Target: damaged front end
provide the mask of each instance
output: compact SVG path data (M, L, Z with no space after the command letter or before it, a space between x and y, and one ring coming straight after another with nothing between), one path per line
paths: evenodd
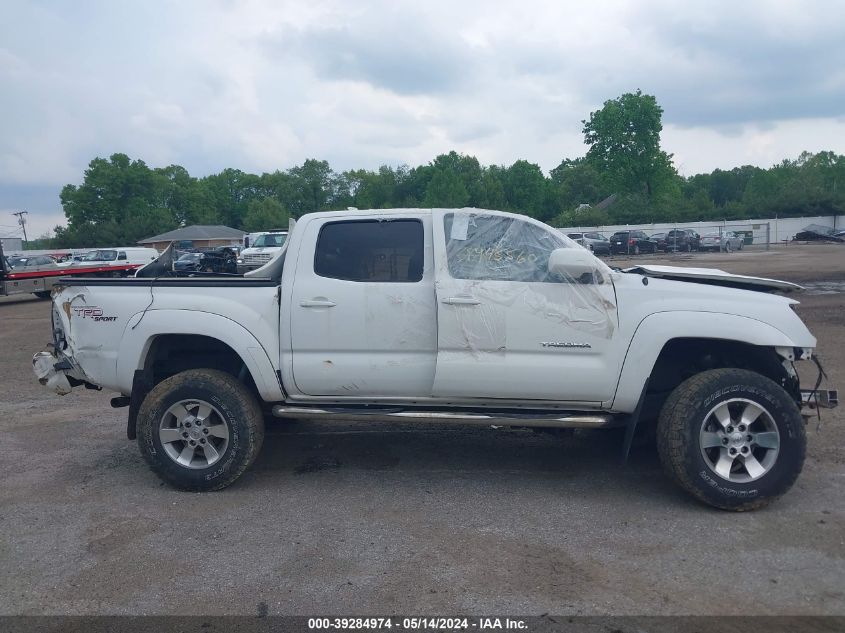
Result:
M823 408L831 409L838 406L838 391L831 389L821 389L820 386L823 381L827 381L828 377L822 366L818 357L814 353L811 358L817 367L818 371L817 379L812 390L800 390L801 398L801 407L816 411L817 417L820 417L819 409Z
M789 389L786 384L782 385L789 391L793 391L798 405L802 409L802 415L808 418L811 414L803 412L805 408L818 413L819 409L826 408L830 409L838 406L838 391L834 389L820 389L822 382L827 381L828 377L818 356L812 348L798 348L778 347L774 349L782 361L782 365L790 382L794 389ZM816 365L818 372L816 380L812 389L801 389L798 375L793 362L801 360L810 360Z

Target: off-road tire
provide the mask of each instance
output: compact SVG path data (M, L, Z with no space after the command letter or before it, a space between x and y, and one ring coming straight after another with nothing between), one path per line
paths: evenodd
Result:
M716 369L700 373L686 380L672 392L662 408L657 424L657 443L659 455L665 471L682 488L698 499L710 505L724 510L745 511L763 507L788 491L802 470L806 449L806 436L804 423L795 401L776 383L757 373L740 369ZM735 482L719 477L706 462L701 450L700 431L705 415L720 403L737 398L746 399L763 407L770 415L780 437L779 451L776 460L769 470L758 479L745 483Z
M210 491L222 489L237 480L256 458L264 440L264 423L262 411L254 395L232 375L213 369L192 369L177 374L161 382L152 389L140 405L137 421L137 435L140 452L151 468L162 480L179 489L189 491ZM216 408L228 428L228 445L217 462L205 468L188 468L177 463L165 452L159 434L159 425L166 411L175 403L194 398L206 401Z

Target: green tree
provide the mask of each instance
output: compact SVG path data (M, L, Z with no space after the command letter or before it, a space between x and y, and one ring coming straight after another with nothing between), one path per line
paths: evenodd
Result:
M284 207L277 199L271 197L267 197L262 199L251 200L248 204L243 223L243 230L250 232L283 228L288 226L290 217Z
M190 225L195 224L208 225L221 223L222 219L205 184L192 177L185 168L177 165L172 165L167 167L155 169L155 173L163 177L166 181L164 203L179 225Z
M65 230L57 231L56 246L108 246L131 245L144 238L177 227L177 219L167 205L168 181L165 176L149 168L142 160L130 160L127 155L117 153L108 159L96 158L89 163L81 185L67 185L61 190L60 199L69 224Z
M424 199L424 206L428 208L461 208L467 206L469 195L459 175L451 170L437 169L434 175L428 184Z
M573 160L565 159L555 168L550 171L550 178L556 200L556 206L559 213L574 210L582 204L595 204L612 193L603 191L600 172L583 158Z
M305 213L330 209L336 198L339 181L338 177L332 170L328 162L308 158L302 165L289 169L288 174L293 178L292 199L288 200L288 207L295 218Z
M545 203L546 199L546 180L540 167L525 160L518 160L503 172L503 186L508 210L512 210L541 219L554 215L546 213Z
M467 193L467 206L482 207L486 200L486 195L483 170L477 158L452 151L451 152L437 156L431 164L435 172L447 171L457 176Z
M582 121L585 142L589 147L586 158L603 175L609 187L619 194L642 194L650 201L668 188L677 176L671 161L671 156L660 148L660 134L662 130L662 110L654 97L638 91L634 93L626 93L616 99L606 101L601 109L591 113L588 121Z

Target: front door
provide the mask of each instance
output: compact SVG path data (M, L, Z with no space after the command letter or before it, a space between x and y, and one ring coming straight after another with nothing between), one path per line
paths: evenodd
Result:
M304 229L301 249L295 261L288 264L297 266L289 312L294 383L302 394L309 396L352 398L428 397L431 393L436 361L437 342L429 215L386 214L378 218L332 220L325 217L312 218Z
M595 402L612 399L618 373L618 355L614 349L617 327L615 295L607 267L597 259L595 273L579 279L558 279L546 269L551 252L560 247L582 248L553 229L537 221L505 213L462 210L433 212L433 229L438 330L438 355L433 396Z

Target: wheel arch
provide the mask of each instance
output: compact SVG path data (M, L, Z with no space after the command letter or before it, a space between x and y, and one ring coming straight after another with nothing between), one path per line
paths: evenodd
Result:
M733 367L753 370L781 384L792 396L799 398L797 378L791 376L776 348L795 348L795 344L787 335L767 323L743 316L720 313L680 312L665 312L651 315L642 321L633 336L624 360L611 408L622 411L633 411L641 396L644 384L648 379L649 411L655 406L653 394L665 393L694 373L720 367Z
M244 367L260 398L265 401L279 401L285 398L278 376L277 370L265 348L249 331L237 322L222 316L205 312L181 310L158 310L138 314L129 319L117 357L117 373L122 385L131 385L139 371L157 382L174 373L161 366L162 359L168 357L181 357L170 365L178 371L202 367L221 368L237 376ZM241 362L235 371L236 361Z

